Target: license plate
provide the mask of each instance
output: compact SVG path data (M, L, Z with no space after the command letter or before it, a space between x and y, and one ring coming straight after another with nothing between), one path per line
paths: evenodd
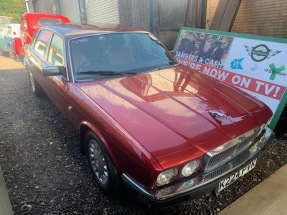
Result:
M257 160L257 158L250 163L236 172L231 175L220 181L218 185L217 192L219 192L221 191L238 179L240 177L241 177L250 171L255 168Z

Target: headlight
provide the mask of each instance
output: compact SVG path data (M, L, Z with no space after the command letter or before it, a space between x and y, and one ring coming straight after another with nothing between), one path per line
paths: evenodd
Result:
M178 173L178 169L176 168L171 168L173 169L169 169L162 172L158 175L156 182L158 186L160 186L170 183L170 182Z
M200 161L198 160L194 160L186 164L183 168L181 172L182 176L187 177L191 175L198 167L200 163Z

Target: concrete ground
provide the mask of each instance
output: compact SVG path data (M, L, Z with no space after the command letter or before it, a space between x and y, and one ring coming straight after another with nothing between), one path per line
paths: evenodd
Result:
M0 165L0 215L9 215L13 214L13 213L10 200L8 194L5 183L2 170ZM11 62L13 63L13 69L19 69L24 68L22 63L20 62L10 61L3 60L3 57L1 57L0 62L0 70L5 69L10 69L11 67Z
M280 215L287 214L287 165L285 165L269 177L244 195L236 201L219 213L219 215L239 215L243 214L254 215Z
M6 187L6 186L3 175L2 170L0 165L0 215L12 215L13 213L10 201Z

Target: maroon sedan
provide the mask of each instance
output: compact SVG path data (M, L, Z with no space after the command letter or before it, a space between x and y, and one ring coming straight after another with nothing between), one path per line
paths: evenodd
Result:
M240 90L219 81L200 72L178 64L165 47L150 33L136 28L119 26L97 26L64 24L62 25L41 27L26 50L25 62L29 73L33 92L37 95L46 94L50 99L72 123L80 135L81 150L87 157L97 183L105 192L112 193L118 189L121 181L135 191L141 200L149 203L162 204L177 200L182 200L209 192L219 192L255 167L259 156L269 145L274 133L265 126L272 115L271 110L262 102Z

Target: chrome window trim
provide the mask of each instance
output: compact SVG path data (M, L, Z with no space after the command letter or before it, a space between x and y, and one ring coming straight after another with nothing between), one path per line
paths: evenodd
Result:
M56 34L61 38L62 38L63 42L63 50L64 62L64 66L66 70L66 76L67 76L66 78L63 74L62 76L65 80L66 79L67 82L70 82L70 80L67 68L67 58L66 49L67 51L66 46L65 37L61 34L60 34L52 29L43 27L41 27L41 30L45 29L51 31L53 34L49 43L48 49L50 49L50 45L53 37L55 33ZM46 62L51 65L46 59L45 60Z

